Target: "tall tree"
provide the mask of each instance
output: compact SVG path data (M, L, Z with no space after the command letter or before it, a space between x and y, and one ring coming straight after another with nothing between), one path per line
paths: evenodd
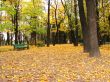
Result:
M88 34L89 36L87 24L86 17L84 10L84 7L83 0L78 0L79 12L81 25L82 29L83 39L84 47L83 45L84 49L84 52L89 52L89 38Z
M55 45L55 43L58 43L58 44L61 43L60 33L61 34L61 28L62 26L61 26L63 24L66 17L65 17L65 12L63 7L62 4L60 4L58 0L54 0L53 2L55 2L51 4L51 6L52 8L51 8L51 11L52 13L51 13L51 17L53 15L52 20L54 20L54 24L53 25L56 28L55 42L54 42L54 45ZM52 12L52 9L54 12ZM54 15L53 14L54 14Z
M49 47L50 43L50 0L48 0L48 21L47 34L47 47Z
M99 20L99 0L95 0L96 4L96 15L97 27L97 31L98 43L100 47L100 33Z
M7 0L5 1L9 2L10 6L12 6L15 12L13 16L13 23L15 27L14 29L15 33L15 43L18 44L18 32L19 28L18 30L19 26L19 23L18 23L20 16L19 18L20 13L19 15L20 9L20 4L21 0Z
M15 9L16 13L14 17L15 19L14 18L15 22L15 44L18 44L18 22L19 10L19 4L15 4Z
M89 40L90 46L90 56L94 57L95 56L99 56L100 54L98 43L97 33L97 29L96 18L96 9L95 0L86 0L87 14L87 19L89 30L89 34L90 42Z
M74 45L77 46L78 46L78 14L77 9L78 11L77 6L78 8L77 4L77 0L74 0L74 6L75 18L75 38Z
M44 20L45 22L44 17L46 18L48 18L44 16L44 12L42 11L44 11L44 7L42 3L44 2L41 0L32 0L29 2L23 1L25 2L21 4L25 6L22 7L21 14L21 21L24 22L20 24L20 29L24 34L25 37L27 37L27 41L29 38L27 36L30 36L30 44L32 45L36 45L37 43L37 41L40 35L43 34L43 36L46 32L45 28L44 24L45 26Z
M68 18L68 25L70 30L69 33L70 43L73 43L75 47L76 46L78 45L78 21L77 16L78 18L77 13L77 1L76 0L72 1L74 0L63 0L65 1L61 0L61 2L64 8L66 14ZM74 20L74 18L75 18L75 19Z
M55 5L55 19L57 30L56 35L55 39L56 37L56 42L54 43L59 43L59 30L58 21L58 17L57 19L58 15L57 16L58 12L58 0L56 0L54 1Z

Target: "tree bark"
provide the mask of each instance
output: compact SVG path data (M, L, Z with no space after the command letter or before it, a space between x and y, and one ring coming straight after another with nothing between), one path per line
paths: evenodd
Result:
M52 41L54 47L55 45L55 32L52 32Z
M97 33L98 41L99 47L101 45L100 40L100 35L101 37L100 33L99 20L99 9L98 8L99 2L100 1L96 0L96 12L97 16L96 14L97 26Z
M48 0L48 21L47 34L47 47L51 46L50 45L50 0Z
M10 42L12 46L13 44L13 34L11 32L11 39Z
M56 3L55 12L55 20L57 29L56 36L56 42L54 43L59 43L59 30L57 18L57 5Z
M78 18L77 6L77 0L74 0L74 5L75 17L75 37L74 46L78 46L78 20L77 16Z
M30 40L31 45L35 45L36 47L36 32L34 30L31 34L31 42Z
M79 12L80 20L82 29L83 39L83 44L84 44L83 48L84 46L83 51L85 52L89 52L89 47L90 49L89 42L89 38L88 27L85 14L84 9L84 7L83 0L78 0Z
M14 21L15 19L15 44L18 44L18 8L16 6L16 12L15 17Z
M7 43L5 44L10 45L10 36L8 31L7 34Z
M96 9L95 0L86 0L87 14L87 18L89 30L89 34L90 42L89 40L90 46L90 51L89 52L91 57L98 56L100 55L99 47L98 44L97 31L96 16Z

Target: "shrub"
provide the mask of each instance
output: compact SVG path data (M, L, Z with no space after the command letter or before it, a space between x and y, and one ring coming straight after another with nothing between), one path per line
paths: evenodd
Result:
M37 41L36 47L37 45L37 47L41 47L45 46L45 43L42 41Z

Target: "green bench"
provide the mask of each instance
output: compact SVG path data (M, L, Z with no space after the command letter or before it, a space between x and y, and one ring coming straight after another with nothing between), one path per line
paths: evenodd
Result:
M25 48L29 49L29 45L27 44L14 44L14 49L25 49Z

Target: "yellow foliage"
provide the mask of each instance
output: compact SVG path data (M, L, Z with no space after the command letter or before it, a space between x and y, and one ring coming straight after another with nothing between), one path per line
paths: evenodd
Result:
M83 46L75 47L72 45L66 44L68 45L59 45L47 47L38 48L33 46L28 50L18 51L11 51L8 49L14 49L11 47L6 47L8 46L2 47L0 47L1 49L4 48L2 49L8 48L6 49L10 51L2 52L0 54L0 73L1 71L0 78L3 79L8 79L17 82L39 82L54 82L52 81L59 82L68 82L81 81L88 82L92 81L97 82L95 81L103 82L101 81L109 82L110 80L110 58L110 47L107 45L102 46L100 49L101 53L101 57L95 58L90 58L88 55L88 53L83 53Z

